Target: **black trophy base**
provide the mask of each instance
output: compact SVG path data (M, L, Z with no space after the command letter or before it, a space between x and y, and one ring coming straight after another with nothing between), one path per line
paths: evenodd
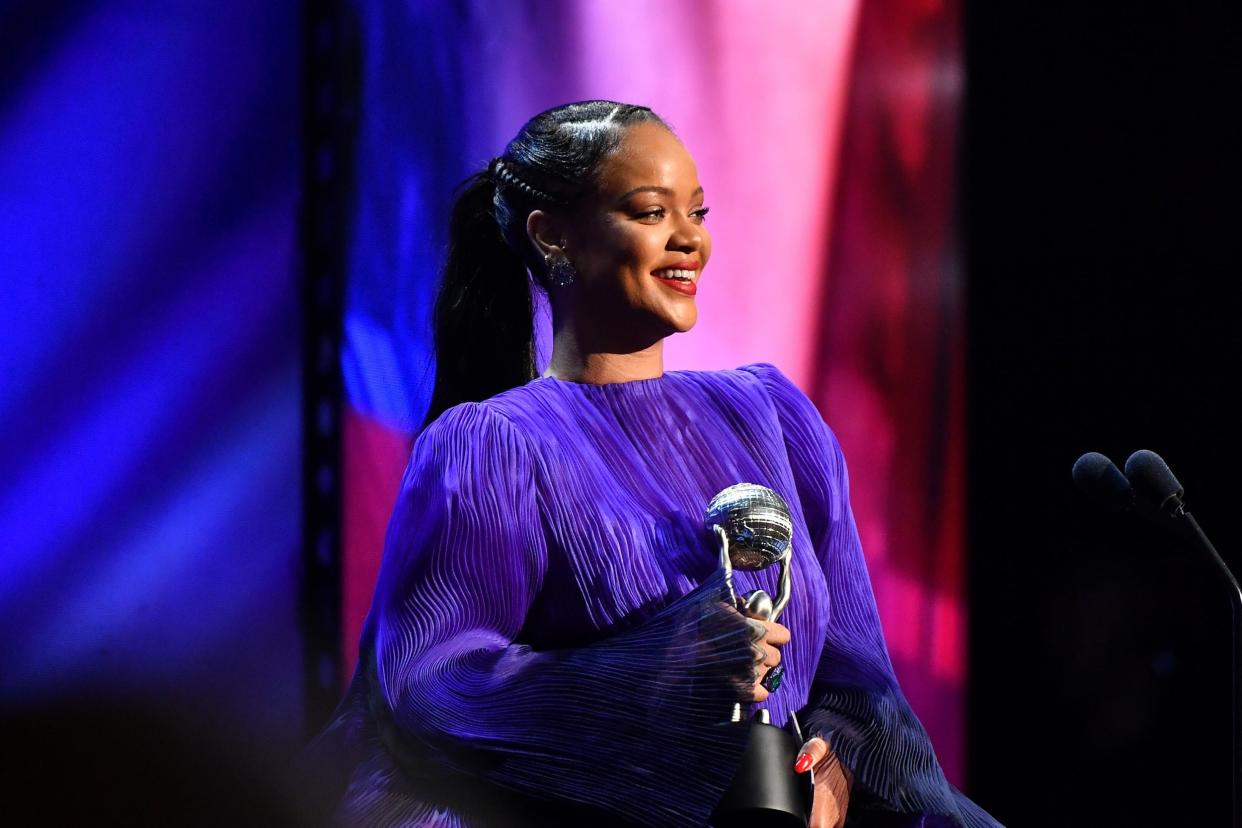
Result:
M813 781L810 773L798 774L792 769L802 743L792 732L772 725L752 720L738 725L749 727L751 734L737 774L711 818L712 828L808 828L813 796Z

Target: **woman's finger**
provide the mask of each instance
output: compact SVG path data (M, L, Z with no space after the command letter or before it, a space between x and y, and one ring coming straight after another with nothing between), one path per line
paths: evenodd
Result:
M794 768L797 773L805 773L817 765L827 756L829 748L827 743L823 738L813 737L804 744L795 761Z
M744 616L753 630L752 634L756 640L762 640L775 646L783 646L791 641L791 634L789 629L780 623L749 616Z
M789 629L780 623L768 621L764 622L767 627L766 642L775 646L782 646L788 643L791 639L791 634Z
M773 667L780 663L781 659L781 654L779 650L774 647L766 645L760 645L757 661L761 665L768 668Z
M759 619L743 616L745 619L751 631L751 636L753 641L758 642L765 640L768 630L765 622Z

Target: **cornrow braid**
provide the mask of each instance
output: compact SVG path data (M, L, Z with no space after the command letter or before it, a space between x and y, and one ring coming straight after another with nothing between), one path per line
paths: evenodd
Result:
M519 175L516 164L502 157L496 157L490 162L488 169L498 184L508 185L517 188L530 198L536 201L564 207L569 203L570 198L555 195L548 191L534 186L527 180Z

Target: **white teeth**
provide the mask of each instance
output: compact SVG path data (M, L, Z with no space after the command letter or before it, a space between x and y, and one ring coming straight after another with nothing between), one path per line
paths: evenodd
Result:
M675 269L663 269L653 272L657 277L662 278L673 279L681 281L693 281L695 271L691 270Z

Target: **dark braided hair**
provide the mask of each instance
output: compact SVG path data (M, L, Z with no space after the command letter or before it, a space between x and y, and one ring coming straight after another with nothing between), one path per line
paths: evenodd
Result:
M451 215L448 252L435 308L434 323L436 378L430 407L423 423L424 428L454 404L485 399L535 377L534 333L531 284L547 290L547 267L526 233L526 220L533 210L569 206L597 186L601 161L621 145L625 129L642 121L668 125L647 107L600 100L566 104L538 114L524 125L502 155L460 185Z

